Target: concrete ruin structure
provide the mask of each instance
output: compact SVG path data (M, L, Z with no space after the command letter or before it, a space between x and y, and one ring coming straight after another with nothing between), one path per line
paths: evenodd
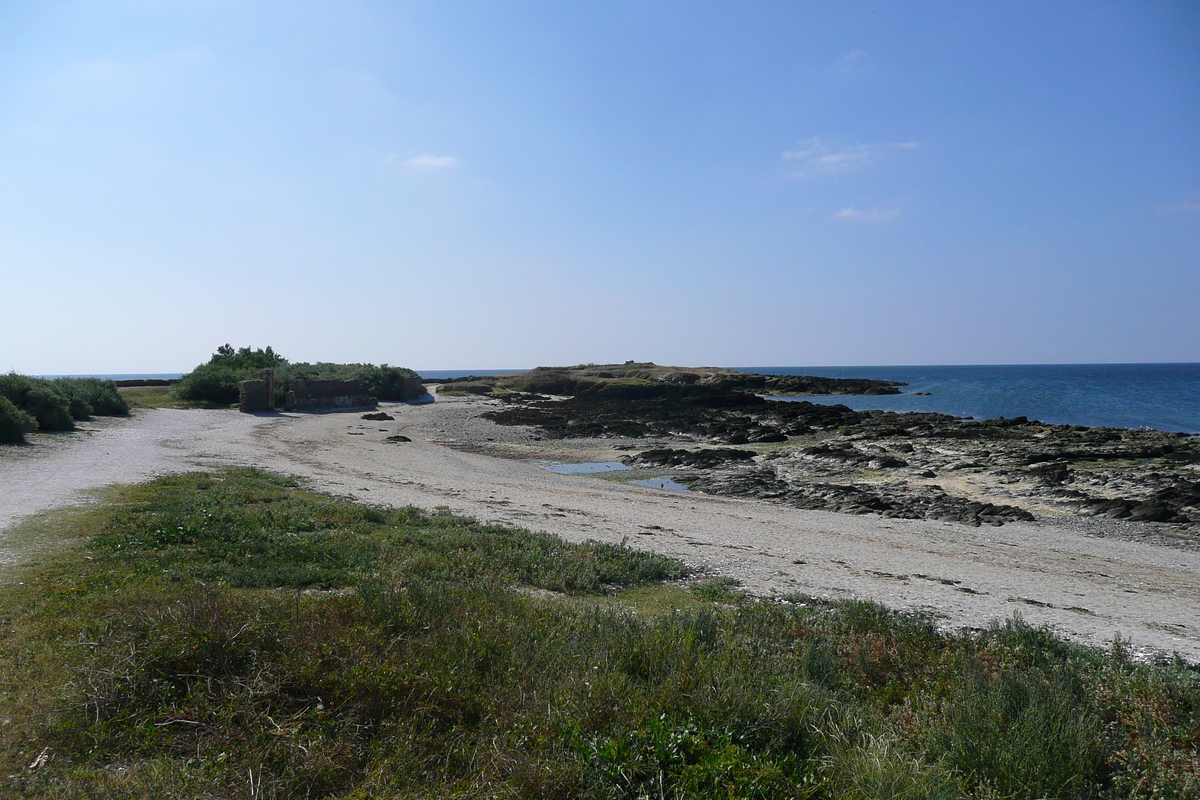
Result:
M285 402L285 411L317 411L337 408L374 407L377 403L375 398L368 396L358 380L295 380Z
M377 405L377 399L368 395L359 380L309 380L297 379L292 382L282 406L285 411L318 411L345 408L373 407ZM249 413L270 412L276 410L274 370L263 369L259 380L239 381L240 410ZM412 400L427 394L420 377L405 378L403 389L403 400Z
M239 410L246 413L265 412L273 411L275 406L274 399L275 388L274 381L274 369L263 369L260 374L262 379L243 381L239 382Z
M407 401L429 395L428 394L421 377L405 378L402 399Z

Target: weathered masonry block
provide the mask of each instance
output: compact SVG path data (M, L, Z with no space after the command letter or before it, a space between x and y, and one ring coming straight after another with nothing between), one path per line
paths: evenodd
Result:
M256 412L264 412L272 410L271 398L268 391L268 383L263 380L249 380L239 382L240 411L249 413Z
M404 379L403 395L402 400L410 400L418 398L428 394L420 377L412 377Z
M249 380L239 382L239 410L249 413L270 411L274 410L274 371L270 369L262 369L260 380Z
M295 380L288 394L285 408L290 411L308 411L369 406L376 406L376 400L366 394L358 380Z

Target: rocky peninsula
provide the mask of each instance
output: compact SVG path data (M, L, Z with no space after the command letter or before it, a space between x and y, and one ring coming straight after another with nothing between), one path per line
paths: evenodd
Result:
M769 499L799 508L898 518L945 520L976 526L1035 519L1094 518L1156 524L1143 532L1180 547L1200 547L1200 438L1170 432L1044 424L1027 418L971 420L936 413L855 411L845 406L771 400L769 395L886 394L899 392L898 384L877 381L753 375L715 369L690 369L631 363L539 369L517 375L467 379L440 387L442 393L486 394L502 401L503 407L484 415L499 425L535 426L547 439L610 439L628 466L668 473L678 482L710 494Z

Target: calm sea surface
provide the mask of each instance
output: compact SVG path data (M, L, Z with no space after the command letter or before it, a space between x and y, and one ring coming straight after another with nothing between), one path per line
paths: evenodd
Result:
M448 379L475 376L479 377L492 375L509 374L527 371L522 369L505 369L503 370L418 370L418 374L425 379Z
M86 377L97 378L107 380L132 380L136 379L147 380L169 380L181 378L184 373L143 373L141 374L82 374L60 375L55 374L35 376L40 378L52 379L62 377Z
M1156 429L1200 434L1200 363L1180 364L1136 364L852 367L738 367L741 371L764 374L870 378L906 382L901 395L855 397L802 398L820 403L842 403L856 410L931 411L980 419L1023 416L1049 423ZM930 392L929 396L913 395L917 392Z

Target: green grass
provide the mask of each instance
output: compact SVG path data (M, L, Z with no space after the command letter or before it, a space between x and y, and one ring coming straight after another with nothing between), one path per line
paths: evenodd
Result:
M696 583L691 590L700 598L712 601L733 601L740 600L745 597L745 593L737 588L741 582L736 579L725 576L718 576Z
M676 562L611 544L570 544L553 537L437 513L371 508L304 491L286 478L242 470L174 477L116 491L105 505L53 515L18 532L32 559L0 574L0 795L29 797L596 798L1188 798L1200 789L1200 670L1184 663L1135 664L1121 645L1111 654L1073 646L1015 619L978 633L942 634L928 620L863 602L829 603L795 595L784 602L754 602L727 579L680 585L688 570Z
M131 407L156 408L181 408L186 409L215 407L208 403L199 401L184 400L175 396L171 386L145 386L143 387L122 387L117 390Z

